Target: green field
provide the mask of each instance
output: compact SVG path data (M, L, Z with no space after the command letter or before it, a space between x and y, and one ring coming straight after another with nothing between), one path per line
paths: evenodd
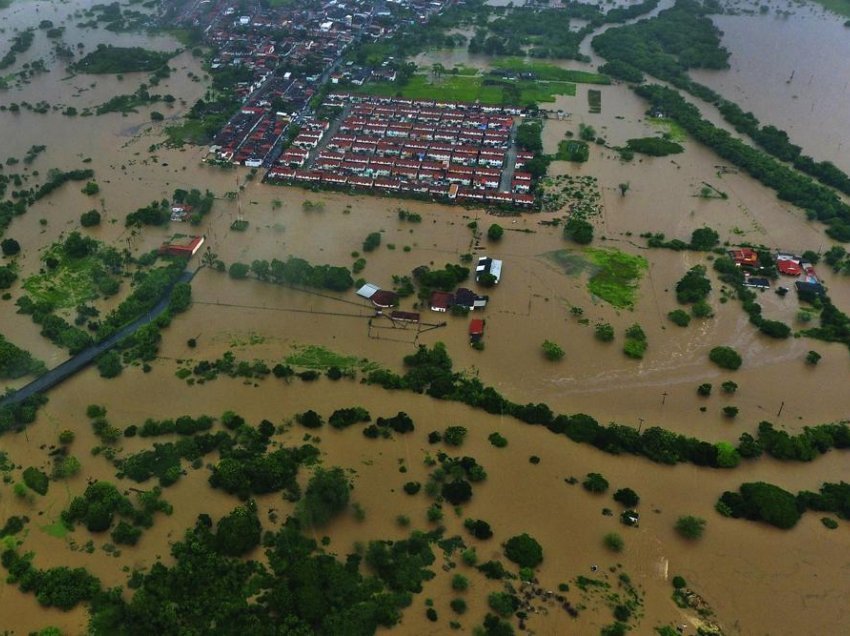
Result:
M548 63L524 60L516 57L495 58L490 65L495 69L502 69L517 72L530 72L535 74L539 80L548 81L558 81L593 84L602 84L606 85L611 83L610 78L604 75L585 71L565 69Z
M850 17L850 3L846 0L814 0L814 2L839 15L847 17Z
M62 259L59 266L52 270L47 269L45 272L28 277L23 284L24 289L37 301L47 301L57 308L72 308L98 297L99 295L93 274L93 270L103 268L100 262L94 255L79 259Z
M295 347L295 351L284 359L287 364L297 367L319 370L324 370L332 367L336 367L343 371L358 369L365 372L378 368L376 364L367 359L354 356L347 356L335 353L321 346L311 345Z
M643 257L630 255L615 249L587 248L581 252L566 249L557 250L544 255L555 263L569 276L578 276L584 273L589 273L587 288L590 293L617 308L624 309L632 309L636 300L640 278L649 265Z
M647 261L643 257L630 255L615 249L597 249L589 248L584 251L597 270L591 274L588 284L588 291L617 308L633 308L641 276L648 266Z
M450 101L475 102L492 105L516 103L522 104L548 102L553 102L558 95L574 96L576 92L575 83L559 81L505 81L501 84L485 84L485 78L481 76L459 75L444 75L438 78L423 74L416 74L404 85L376 83L353 89L354 93L374 95L389 97L399 95L405 98L426 100L431 99Z

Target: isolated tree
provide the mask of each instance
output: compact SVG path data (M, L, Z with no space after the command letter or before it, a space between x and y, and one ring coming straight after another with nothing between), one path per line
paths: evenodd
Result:
M622 196L624 197L629 190L630 188L630 183L628 182L623 182L625 183L620 183L618 187Z
M541 545L532 537L526 533L512 537L505 543L505 556L510 560L518 565L522 568L534 568L542 562L543 558L543 550Z
M684 538L691 540L699 539L703 535L706 523L705 519L690 515L679 517L674 526L678 534Z

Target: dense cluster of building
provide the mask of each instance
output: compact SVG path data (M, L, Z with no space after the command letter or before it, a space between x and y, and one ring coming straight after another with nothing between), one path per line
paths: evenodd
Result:
M198 0L181 5L178 15L166 14L165 20L203 31L205 42L216 50L210 66L215 71L234 71L234 92L242 102L242 108L214 138L212 149L219 160L255 167L272 164L281 149L290 125L300 122L299 115L307 111L311 99L326 81L339 82L342 77L362 84L367 78L392 79L394 70L385 66L373 69L342 62L343 54L356 42L377 41L391 35L402 25L427 22L430 16L444 8L448 0L397 0L393 2L377 2L373 0L332 0L320 3L283 2L277 6L258 0Z
M777 251L772 258L777 272L782 275L793 278L797 292L807 293L819 296L824 293L823 285L812 263L808 262L801 257L789 252ZM745 274L744 285L750 287L765 289L770 288L770 281L767 277L758 275L762 267L758 252L751 248L742 247L727 251L729 255L737 265L743 269ZM781 286L777 289L782 293L788 290Z
M344 115L334 134L325 139L328 128L314 125L308 132L302 132L267 175L270 181L287 181L418 194L453 200L527 206L534 204L534 197L530 193L532 175L522 170L533 157L532 153L516 151L512 146L512 131L519 108L397 98L355 97L341 93L328 95L326 105L340 107Z

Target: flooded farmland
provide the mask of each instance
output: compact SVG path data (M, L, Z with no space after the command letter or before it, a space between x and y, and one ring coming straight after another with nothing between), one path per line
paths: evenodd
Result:
M483 209L265 185L244 168L223 169L204 163L206 148L165 148L163 123L150 122L150 106L132 113L70 118L58 112L0 112L4 144L1 158L22 157L33 144L47 146L31 165L13 168L37 182L51 169L93 168L101 192L87 197L74 182L32 205L6 232L25 248L15 262L21 281L44 269L43 250L80 228L80 213L97 207L105 220L87 235L139 256L188 226L126 228L125 215L180 188L210 189L217 200L200 228L210 252L227 264L293 257L350 268L361 255L367 261L357 277L386 288L421 265L439 268L468 254L503 259L503 278L489 295L483 351L469 347L468 317L432 312L414 296L402 299L399 309L422 312L425 329L396 326L353 293L315 293L202 268L192 282L192 307L164 328L158 354L146 370L135 364L107 381L92 367L51 390L33 425L0 438L0 448L16 467L0 489L0 523L14 515L30 519L19 539L38 567L85 567L107 587L126 586L130 573L174 560L169 551L202 512L220 519L242 502L207 483L215 452L162 492L174 514L158 516L136 545L115 550L107 533L63 529L59 514L94 480L116 482L122 492L151 486L120 478L104 452L85 412L88 404L101 404L119 429L147 420L237 411L252 426L269 419L277 428L272 440L286 446L315 443L323 466L348 470L362 516L348 510L326 527L307 531L341 560L373 539L403 540L413 530L433 531L426 492L410 497L402 487L410 480L427 483L438 452L474 457L488 472L463 508L444 507L445 536L462 535L484 561L503 558L503 542L526 531L540 542L546 556L534 574L543 590L559 590L581 610L576 618L545 596L524 620L528 634L595 634L612 622L612 605L605 593L581 588L577 577L594 577L621 594L625 573L641 599L637 635L662 625L682 625L689 635L705 620L729 634L832 634L850 622L845 596L850 541L845 520L831 533L811 511L790 532L717 514L717 496L746 482L766 481L796 493L846 479L846 450L833 450L807 464L762 457L728 470L684 464L668 466L635 456L609 454L521 421L424 395L363 384L364 372L337 381L230 378L189 383L180 371L231 353L239 360L263 360L270 368L310 344L399 373L417 345L445 344L455 368L517 403L547 403L555 413L580 413L639 429L655 426L712 442L735 442L765 420L790 433L847 418L848 348L803 337L774 341L752 328L738 301L723 294L708 252L648 249L644 232L687 241L695 228L714 227L722 244L754 243L794 252L827 250L833 243L818 224L743 173L724 169L718 156L685 135L682 154L622 161L614 146L667 129L646 117L646 104L623 84L601 85L602 113L588 112L587 85L542 107L551 112L543 129L544 152L552 153L583 124L593 126L606 144L592 145L587 163L552 162L546 187L561 188L559 177L595 176L600 202L592 248L645 258L632 308L616 307L588 290L597 269L587 251L562 237L570 203L539 213L500 217ZM847 130L846 42L837 19L801 7L788 17L774 16L778 3L767 16L713 16L732 54L730 71L694 73L694 77L789 133L805 151L847 170ZM471 579L461 631L469 634L488 612L487 595L504 587L440 552L429 580L395 627L381 633L450 634L451 577L460 571ZM136 89L145 76L69 76L55 63L48 72L0 93L0 105L43 100L82 110ZM74 27L71 14L88 3L57 4L25 0L0 11L6 33L49 19L69 25L62 39L87 51L101 43L172 51L182 47L176 39ZM86 634L88 615L82 605L68 612L42 608L34 595L5 584L0 587L0 628L19 635L56 625L63 634ZM295 415L312 408L324 416L356 404L383 418L404 410L416 424L413 433L369 440L358 427L307 429L295 423ZM15 300L25 291L17 284L0 304L2 334L53 368L69 354L43 337L31 317L16 312ZM59 433L74 430L71 450L83 466L71 479L53 480L47 495L23 498L12 493L21 468L36 467L49 472ZM178 120L208 88L201 60L185 50L169 62L175 70L156 90L176 96L166 120ZM708 299L714 314L678 328L666 316L677 307L675 284L694 265L705 265L713 287ZM612 491L629 486L640 494L640 525L624 527L610 494L592 494L580 486L588 472L604 474ZM765 316L801 329L800 302L769 290L757 296ZM298 505L275 493L255 496L264 530L277 530ZM460 49L422 53L416 63L487 67L488 59ZM849 280L822 264L817 268L837 308L850 311ZM644 328L649 348L641 361L623 355L624 332L634 323ZM678 574L702 600L705 613L675 606L671 579ZM745 362L737 372L719 369L707 356L716 345L734 346ZM684 514L706 518L705 536L693 543L678 536L673 523ZM461 448L429 442L429 434L457 424L470 431ZM494 537L474 542L464 528L464 518L487 519ZM148 449L151 439L123 436L113 445L118 456ZM761 55L791 38L812 55ZM21 63L51 56L49 44L41 33ZM551 362L540 353L543 340L558 342L566 356ZM623 536L624 550L613 554L602 541L612 531ZM612 343L594 338L594 326L604 321L614 328ZM362 255L362 242L372 231L381 233L381 247ZM487 241L486 228L496 222L506 229L500 242ZM130 292L127 283L117 298L100 302L106 312ZM735 394L721 394L720 384L731 379L738 385ZM422 218L417 224L399 218L399 207ZM509 441L502 449L487 440L496 431ZM726 198L699 197L706 183ZM816 367L804 361L813 348L823 356ZM428 620L426 600L440 613L441 622ZM711 397L696 394L702 383L714 384ZM236 218L248 221L247 231L233 230ZM590 70L594 65L562 62L565 67ZM298 482L305 488L310 471L302 468ZM722 412L727 405L740 409L733 419ZM261 547L245 556L265 561Z

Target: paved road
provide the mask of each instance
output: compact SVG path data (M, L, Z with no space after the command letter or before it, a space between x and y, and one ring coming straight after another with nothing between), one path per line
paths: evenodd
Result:
M509 143L508 150L506 154L506 164L502 173L499 190L502 192L511 192L512 182L515 170L515 164L517 156L516 135L518 125L515 119L511 129L508 142Z
M174 285L179 282L187 283L191 281L197 271L190 271L186 270L180 276L165 292L159 302L145 315L124 327L105 340L81 352L8 396L0 402L0 406L16 403L34 395L51 389L69 377L82 370L103 353L109 350L119 342L137 331L141 327L150 323L160 315L167 308L170 298L170 293Z

